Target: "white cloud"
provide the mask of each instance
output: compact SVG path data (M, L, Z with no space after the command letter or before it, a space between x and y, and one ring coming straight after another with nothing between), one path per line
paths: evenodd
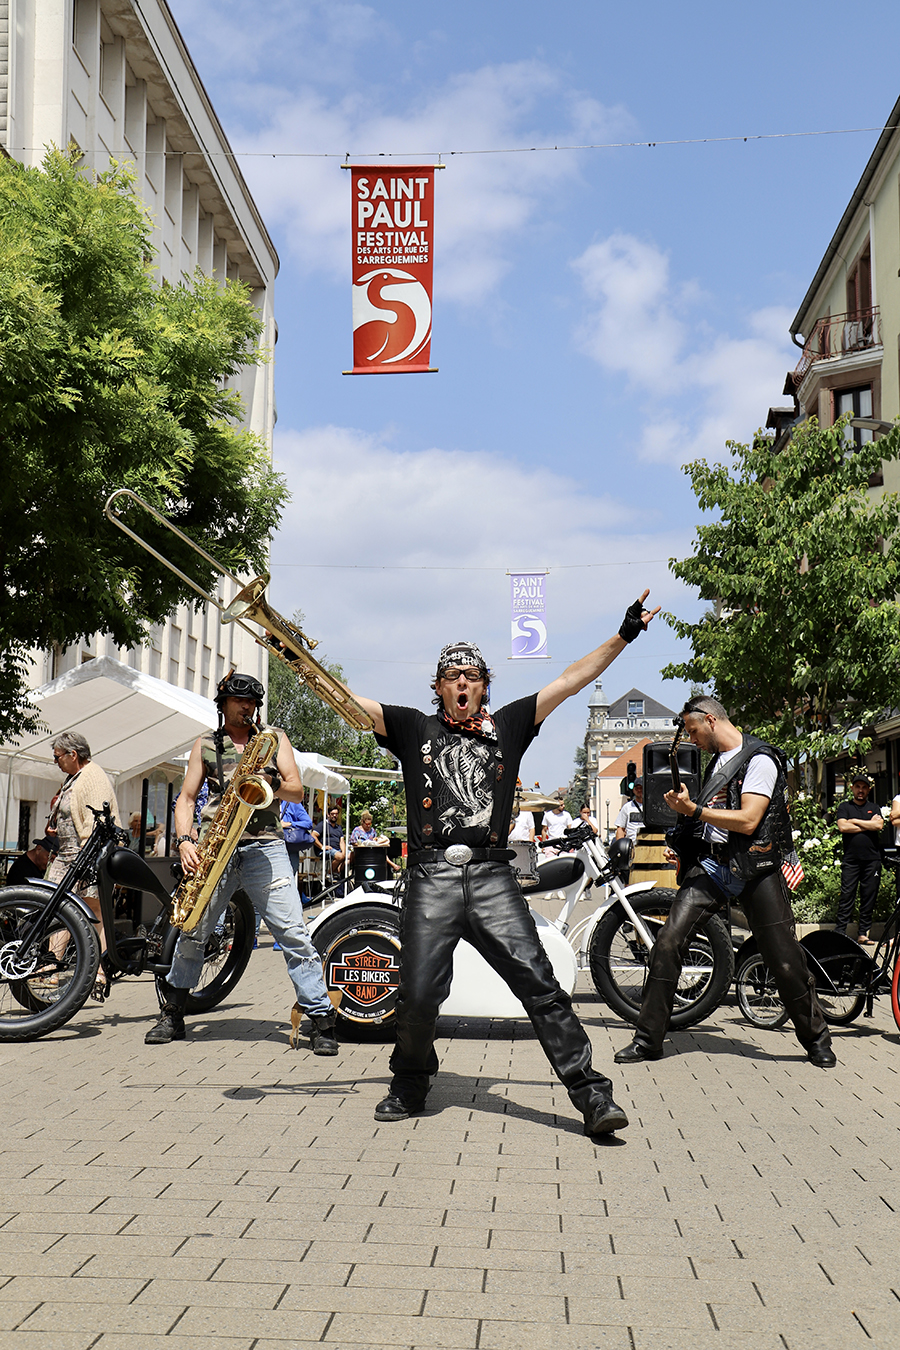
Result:
M692 318L705 300L696 283L673 284L668 256L655 245L620 232L587 248L573 263L591 307L576 334L577 346L608 372L624 375L636 392L645 394L637 452L647 461L679 464L695 458L721 459L726 455L725 440L748 440L765 419L766 409L778 400L793 351L787 334L790 312L774 306L748 315L749 337L710 336L708 326Z
M685 326L672 314L668 259L658 248L623 233L617 233L591 246L573 264L587 296L597 303L576 337L581 349L606 368L623 373L635 383L666 390L674 387L677 377L678 355L685 338Z
M623 109L606 109L595 100L567 93L559 74L541 61L524 61L453 75L423 98L399 109L380 104L377 89L333 99L308 86L296 94L272 88L255 90L256 112L263 117L262 129L232 132L234 148L252 153L239 161L265 219L281 227L292 251L303 266L344 279L348 268L349 185L337 159L265 158L299 150L358 155L380 152L421 154L429 163L441 152L448 167L438 175L436 191L440 209L439 242L435 265L442 297L469 305L482 303L506 275L510 243L554 205L553 190L574 179L579 169L573 154L449 155L449 151L547 144L548 137L534 123L549 108L557 138L608 137L627 123Z

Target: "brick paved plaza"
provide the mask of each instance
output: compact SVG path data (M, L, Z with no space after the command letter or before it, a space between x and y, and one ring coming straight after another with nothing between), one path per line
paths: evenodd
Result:
M386 1044L345 1044L337 1060L288 1049L290 991L281 956L264 941L230 1004L190 1024L187 1043L145 1048L142 1036L157 1007L150 982L123 981L105 1006L85 1009L68 1028L38 1043L1 1046L3 1199L0 1205L0 1347L51 1350L194 1350L303 1350L307 1347L451 1347L466 1350L733 1350L821 1350L892 1346L900 1332L900 1166L897 1095L900 1048L887 1001L835 1039L840 1066L829 1074L810 1067L789 1031L755 1032L730 1005L700 1029L672 1037L664 1061L613 1073L617 1096L633 1122L620 1138L592 1145L548 1069L528 1023L445 1021L437 1044L443 1067L424 1117L378 1126L371 1112L386 1088ZM630 1035L584 987L579 1006L603 1067Z

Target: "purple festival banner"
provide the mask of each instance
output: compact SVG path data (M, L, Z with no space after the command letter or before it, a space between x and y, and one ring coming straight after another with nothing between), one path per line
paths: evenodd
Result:
M549 659L547 649L547 632L545 620L545 586L546 572L529 572L525 573L509 573L511 584L511 659L529 659L538 658Z

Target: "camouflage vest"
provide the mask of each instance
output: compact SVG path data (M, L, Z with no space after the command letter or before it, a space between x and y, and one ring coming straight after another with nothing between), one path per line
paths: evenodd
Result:
M209 787L209 797L201 812L200 825L200 837L202 841L220 805L225 786L230 780L243 754L243 749L238 749L227 733L223 733L221 760L224 784L219 784L216 748L214 734L211 730L201 737L201 752L206 781ZM276 798L269 807L258 809L250 816L240 842L245 843L260 841L283 841L283 829L279 811L280 803Z

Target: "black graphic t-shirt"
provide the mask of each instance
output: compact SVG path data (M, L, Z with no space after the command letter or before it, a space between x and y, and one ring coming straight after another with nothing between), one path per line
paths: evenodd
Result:
M407 805L409 848L416 849L436 845L443 847L451 843L463 843L473 847L504 847L507 841L520 758L540 729L535 725L536 693L507 705L492 715L498 741L488 741L472 733L452 730L435 716L405 707L382 705L387 735L375 739L399 759L402 767Z

